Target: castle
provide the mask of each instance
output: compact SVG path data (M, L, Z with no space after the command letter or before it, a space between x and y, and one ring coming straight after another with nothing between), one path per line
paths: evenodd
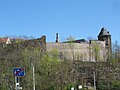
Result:
M93 40L87 41L83 39L78 40L74 40L65 42L59 42L58 39L58 34L56 34L56 41L54 42L46 42L46 50L49 52L55 49L58 50L59 54L59 57L63 59L62 60L66 59L71 60L78 60L92 62L104 62L108 61L111 56L111 51L112 53L111 46L111 36L109 32L108 32L106 28L102 28L98 36L98 40Z
M106 28L102 28L99 34L98 35L98 40L93 40L87 41L83 39L67 41L63 42L59 42L58 33L56 35L56 41L54 42L46 42L46 36L43 36L40 38L28 40L18 40L15 39L10 41L9 39L9 41L10 43L8 44L12 44L15 40L15 42L17 41L16 45L19 41L20 41L21 47L23 47L21 48L30 46L35 47L39 47L41 51L42 52L46 52L50 53L50 51L55 50L59 51L58 52L58 55L60 59L64 60L68 59L69 60L78 60L90 62L104 62L109 61L109 59L111 56L111 51L112 53L111 46L111 36L109 32L108 32ZM3 43L3 39L0 39L0 43ZM4 43L8 42L7 41L7 39L4 39Z

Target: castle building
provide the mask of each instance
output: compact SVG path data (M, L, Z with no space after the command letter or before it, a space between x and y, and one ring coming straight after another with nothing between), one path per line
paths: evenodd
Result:
M41 38L28 40L20 41L21 47L28 47L30 46L35 47L39 47L41 52L47 52L49 54L51 51L56 50L58 51L58 55L60 59L64 60L68 59L66 60L79 60L89 62L104 62L109 61L109 60L111 57L111 51L112 53L111 44L111 36L109 32L108 32L106 28L102 28L99 34L98 35L98 40L92 40L88 41L84 39L75 40L71 40L63 42L59 42L59 37L57 32L56 37L56 38L55 42L46 42L46 36L42 36ZM11 39L7 38L3 39L4 38L0 38L0 43L11 44L13 45L14 43L9 40Z
M90 62L104 62L108 60L110 58L112 50L111 49L111 36L109 32L106 30L108 29L102 28L99 34L98 35L98 40L93 40L87 41L83 39L69 41L63 42L59 42L58 37L58 32L56 35L56 41L54 42L46 42L46 49L48 53L51 51L56 49L59 53L59 57L63 60L67 59L70 60L78 60Z

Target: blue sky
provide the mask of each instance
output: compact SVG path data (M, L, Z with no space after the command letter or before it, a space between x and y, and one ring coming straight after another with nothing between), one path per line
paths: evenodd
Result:
M47 37L47 41L55 41L55 34L59 32L59 35L60 41L64 41L67 37L72 36L76 39L83 38L89 38L87 37L97 38L98 33L99 33L101 28L104 27L109 31L112 36L113 43L116 39L119 43L120 41L120 24L120 0L0 0L0 35L1 37L6 36L20 36L25 35L29 37L29 36L33 36L37 38L43 36L41 35L46 35Z

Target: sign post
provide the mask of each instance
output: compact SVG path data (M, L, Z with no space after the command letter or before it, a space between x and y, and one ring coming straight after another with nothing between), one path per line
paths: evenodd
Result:
M20 77L25 76L25 68L14 68L13 70L13 74L15 77L15 89L18 90L22 89L22 87L20 87Z

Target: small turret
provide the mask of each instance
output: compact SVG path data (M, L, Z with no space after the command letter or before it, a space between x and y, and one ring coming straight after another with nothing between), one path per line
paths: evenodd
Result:
M107 29L103 27L100 32L98 36L98 40L103 41L105 41L107 52L108 56L108 60L111 56L112 51L111 44L111 36L109 32L108 30L107 32Z
M107 42L106 43L106 46L111 46L111 36L109 32L108 30L107 32L107 29L103 27L100 32L98 36L98 40L103 41Z

